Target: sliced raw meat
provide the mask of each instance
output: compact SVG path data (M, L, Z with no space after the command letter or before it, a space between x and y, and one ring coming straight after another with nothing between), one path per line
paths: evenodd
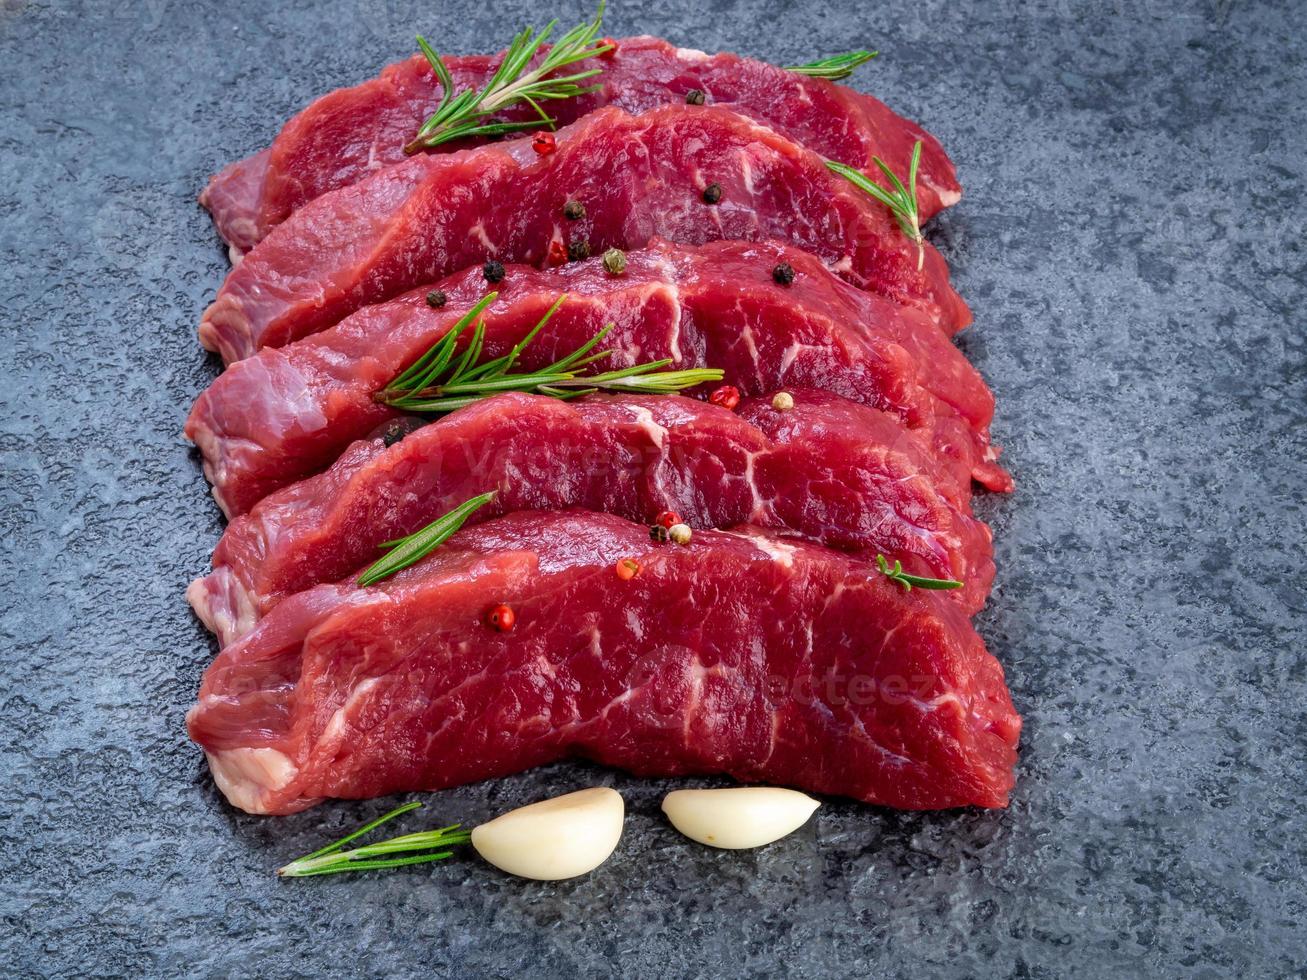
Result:
M879 155L897 173L906 175L913 145L918 139L924 144L918 180L919 202L924 220L961 197L952 164L934 138L875 99L848 88L727 53L712 55L675 47L661 39L645 36L620 40L615 55L574 66L577 71L599 66L598 93L548 104L548 110L562 125L609 104L635 114L667 104L684 104L691 89L702 91L710 103L726 104L825 157L859 168L882 184L884 180L871 158ZM248 250L295 210L324 193L352 184L385 166L406 160L403 149L440 101L441 88L424 57L419 55L386 68L378 78L322 96L290 120L268 149L225 168L200 196L235 255ZM499 64L501 55L445 58L457 91L484 86ZM533 118L530 108L518 105L498 113L503 119L515 121ZM437 148L441 152L468 146L466 141Z
M539 157L524 140L442 155L419 155L350 186L319 197L279 226L231 272L200 326L201 341L229 361L323 330L357 309L486 260L543 264L552 246L597 254L610 247L640 248L656 236L691 244L723 239L784 239L817 255L853 285L922 309L950 333L969 323L969 310L949 284L944 259L927 243L921 269L916 245L903 234L885 207L825 167L821 157L722 107L674 106L632 117L615 108L600 109L558 133L556 152ZM569 201L584 206L584 216L570 221L563 212Z
M962 493L971 477L998 491L1012 488L987 439L994 399L973 367L921 313L848 286L809 254L778 243L717 242L695 247L658 244L628 255L625 275L613 278L597 258L545 271L510 265L485 318L488 356L500 356L523 337L563 292L570 297L522 357L524 368L541 368L580 346L609 321L615 325L605 344L615 350L614 368L671 356L681 367L712 366L726 371L726 380L753 396L788 386L819 387L896 414L912 428L925 430L941 459L953 461ZM430 308L425 287L392 301L362 309L333 328L280 349L267 349L230 367L196 403L185 431L201 448L214 495L229 517L244 513L266 494L327 466L354 440L366 437L398 415L371 397L440 337L491 288L474 268L437 284L447 299L442 309ZM771 273L780 263L792 266L796 277L790 286L777 285Z
M694 528L728 527L745 522L802 536L835 548L901 560L909 573L964 581L955 595L968 613L981 608L994 574L988 529L937 491L937 464L896 418L825 392L796 389L793 409L778 412L767 398L743 401L736 412L680 396L600 396L569 403L538 395L506 394L474 404L387 447L381 439L356 442L327 472L278 491L228 527L213 556L213 571L191 585L187 598L223 645L250 631L256 620L292 593L349 576L378 557L377 544L413 533L474 496L494 490L496 498L472 516L478 521L516 510L555 510L578 506L650 524L661 511L675 511Z
M464 530L427 559L376 586L322 585L285 600L244 640L225 649L206 673L188 730L206 752L217 784L235 806L252 813L290 814L329 797L360 798L439 788L505 775L571 755L649 776L719 773L909 809L1007 805L1020 726L998 665L956 603L936 593L904 590L849 555L749 528L697 532L690 546L653 544L646 528L610 515L574 512L522 512ZM514 610L516 623L507 633L485 626L488 609L502 602ZM641 565L634 579L619 578L615 563L629 556Z

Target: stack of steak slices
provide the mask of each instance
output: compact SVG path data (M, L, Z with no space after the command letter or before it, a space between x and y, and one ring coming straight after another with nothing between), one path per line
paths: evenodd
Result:
M875 100L835 84L733 56L684 51L655 38L630 38L604 59L597 91L557 105L561 127L542 153L529 136L406 155L403 148L442 94L424 59L392 65L378 79L320 98L288 123L270 148L218 174L202 196L238 262L200 323L200 339L229 365L197 402L186 425L229 524L207 573L187 595L222 647L187 721L227 799L252 813L290 813L321 801L454 786L577 754L643 774L719 773L907 808L1006 805L1020 726L998 665L967 621L983 604L994 574L989 531L971 512L971 488L1012 489L988 436L994 400L949 338L971 318L937 251L911 241L884 206L825 165L832 158L882 181L874 157L906 175L914 144L923 146L917 186L923 220L960 197L951 164L934 139ZM448 414L407 414L379 394L445 336L465 352L478 322L481 362L514 353L517 371L538 371L577 350L606 326L604 371L667 359L670 369L716 368L732 392L709 400L717 382L671 394L489 393ZM357 581L383 545L417 531L474 496L494 491L457 534L412 566L366 587ZM497 58L447 58L456 87L484 85ZM694 529L687 544L650 530L669 511ZM904 575L962 581L956 590L905 589ZM513 611L512 629L487 614L504 605Z

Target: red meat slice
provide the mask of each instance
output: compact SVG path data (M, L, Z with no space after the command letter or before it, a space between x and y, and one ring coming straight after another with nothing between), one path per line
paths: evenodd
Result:
M378 557L377 544L412 533L476 495L493 490L497 498L472 516L478 521L516 510L591 509L649 524L662 511L673 510L694 528L727 527L747 522L859 553L870 562L881 552L914 574L963 580L965 588L953 593L969 613L981 608L994 574L989 530L937 490L937 465L896 418L823 392L797 389L793 410L778 412L768 399L747 400L735 412L679 396L596 396L574 403L537 395L507 394L475 404L386 447L381 439L357 442L328 471L275 493L228 527L213 556L213 572L193 583L187 595L197 613L224 645L249 631L257 619L290 594L349 576Z
M918 312L850 287L808 254L779 243L718 242L696 247L656 244L628 255L625 275L610 276L598 258L546 271L510 265L485 318L488 356L500 356L521 339L563 292L570 297L522 357L524 368L540 368L578 348L607 322L615 324L604 345L614 349L613 368L671 356L680 367L711 366L725 370L726 381L755 396L789 386L818 387L890 412L927 434L941 460L951 461L962 494L972 477L994 490L1011 490L1011 479L997 464L987 436L994 402L982 379L956 348ZM229 517L244 513L266 494L326 467L354 440L366 437L399 415L371 397L450 328L490 287L474 268L437 284L448 299L440 310L427 305L425 287L387 303L364 308L335 327L280 349L267 349L230 367L196 403L186 426L186 434L200 446L216 498ZM782 263L796 270L792 286L777 285L771 272Z
M914 142L924 144L917 186L923 220L961 198L952 164L934 138L872 97L822 79L815 79L729 53L711 55L675 47L661 39L646 36L621 39L616 55L574 66L579 71L595 65L604 71L591 82L603 86L595 94L548 104L548 111L563 125L607 104L635 114L667 104L684 104L689 90L701 90L710 103L724 104L826 157L859 168L882 184L885 180L870 160L877 155L905 176ZM322 194L352 184L383 167L406 160L402 149L438 104L441 88L424 57L419 55L387 67L378 78L320 97L288 122L268 149L225 168L200 196L236 256L249 249L298 208ZM445 58L457 91L482 87L499 65L501 55ZM534 113L518 105L498 113L504 120L526 120ZM466 141L437 148L441 152L468 146Z
M1007 805L1019 727L998 663L989 655L956 602L921 590L909 592L845 554L751 529L697 532L689 547L652 544L646 528L610 515L522 512L465 530L429 558L377 586L322 585L284 601L244 640L224 650L207 672L188 722L190 734L206 751L217 784L233 804L249 812L285 815L329 797L360 798L439 788L505 775L571 755L652 777L715 772L907 809ZM499 602L515 610L516 627L502 634L484 625L488 609ZM619 578L614 564L630 556L642 566L634 579Z
M817 255L853 285L924 310L949 333L966 326L971 313L950 285L944 259L927 243L921 269L916 245L897 226L888 209L825 167L822 158L764 127L721 107L673 106L632 117L613 107L599 110L558 133L557 151L541 158L522 140L449 154L415 156L351 186L320 196L278 227L232 271L200 324L201 341L231 362L267 346L279 346L333 325L354 310L487 260L543 264L555 242L574 252L641 248L655 236L690 244L723 239L784 239ZM585 216L569 221L563 207L574 200L584 206ZM718 204L705 199L707 187L720 187Z

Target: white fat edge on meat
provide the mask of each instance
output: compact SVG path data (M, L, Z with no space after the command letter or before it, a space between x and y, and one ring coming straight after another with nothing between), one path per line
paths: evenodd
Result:
M770 560L788 570L793 567L793 556L798 551L795 547L755 529L743 529L739 531L724 532L740 538L747 541Z
M927 184L934 190L940 199L942 207L946 208L955 205L961 200L962 196L961 192L953 189L945 189L941 188L932 181L926 180Z
M196 431L188 437L200 451L204 475L211 485L211 490L223 511L224 516L231 517L230 512L220 493L219 484L226 479L229 468L228 464L232 457L224 447L228 445L229 437L219 436L207 421L202 420Z
M907 756L895 752L871 735L866 728L860 713L851 712L852 726L851 732L867 745L884 757L890 764L900 767L909 767L919 764Z
M798 100L801 105L808 106L812 104L811 96L809 94L807 84L802 80L800 80L797 86L799 99ZM795 73L796 79L803 79L802 75Z
M762 376L763 374L758 350L752 329L752 325L746 319L745 324L740 336L744 341L749 352L753 366L755 376ZM737 308L740 302L737 298Z
M250 218L241 218L232 222L228 228L231 237L249 240L254 240L257 236L257 224ZM247 250L233 243L228 245L228 256L233 269L240 264Z
M800 351L812 345L806 345L796 341L788 346L783 352L779 364L778 375L783 378L786 375Z
M685 61L699 63L709 60L711 56L702 50L690 48L677 47L674 52L677 58Z
M763 451L755 452L751 451L746 454L745 468L742 477L748 486L752 501L752 505L749 520L753 522L760 522L770 516L770 509L761 497L757 484L755 468L755 463L758 457L763 454Z
M655 447L661 452L665 449L668 432L667 428L656 422L650 409L641 405L623 404L622 407L631 414L635 421L636 426L646 433Z
M853 272L853 261L851 255L846 255L827 267L834 273L841 276Z
M660 281L651 281L641 288L639 303L646 304L660 294L667 295L674 311L667 335L666 345L667 355L660 353L655 359L661 359L665 356L671 357L674 363L679 365L684 358L681 342L684 328L685 312L679 285L675 280L675 266L663 256L654 260L653 267L664 276ZM640 363L646 359L644 349L628 338L627 342L614 350L621 356L621 362L614 360L613 367L629 367ZM601 301L607 297L599 296Z
M274 793L288 785L298 775L298 769L287 755L270 747L238 747L206 753L211 774L217 787L233 805L244 811L257 814L267 812L262 800L265 794Z
M753 177L753 167L750 161L749 154L745 151L741 151L740 156L741 176L746 190L751 197L756 193Z
M909 698L922 713L929 713L949 705L955 706L961 715L968 713L969 707L955 691L948 691L925 700L909 693Z
M256 357L248 360L242 366L243 370L257 372L264 378L256 388L276 391L278 395L278 421L291 421L297 426L309 431L326 427L328 420L321 407L320 392L289 359L279 352L275 355L280 367L275 376L268 371L265 361Z
M621 407L630 414L636 427L644 433L657 453L657 460L651 478L654 486L662 487L664 483L664 471L668 463L667 442L669 434L668 429L655 421L651 410L644 406L622 403Z
M905 514L898 512L889 503L882 502L880 506L883 514L881 524L895 522L901 529L905 528L931 552L937 560L947 567L949 563L949 551L960 548L961 542L958 536L929 529L913 521Z
M318 742L318 746L331 743L347 735L348 715L351 709L373 689L380 681L380 677L369 677L356 684L342 705L335 710L324 729Z
M205 576L195 579L187 588L186 599L202 622L218 639L220 646L224 647L237 640L253 629L259 617L257 609L249 590L237 577L229 566L220 566Z
M681 344L684 310L679 283L676 274L676 265L664 254L659 254L654 265L662 278L654 287L653 291L664 290L669 293L674 312L668 339L668 354L678 366L683 360Z
M252 389L275 392L274 401L276 412L271 424L284 426L288 425L310 431L326 428L327 421L319 400L302 374L297 370L281 372L274 378L268 374L261 358L252 357L241 362L240 368L248 379L251 372L256 372ZM222 493L221 486L228 478L232 461L250 456L258 457L266 451L264 445L254 438L219 433L205 419L190 438L201 452L203 472L211 485L211 491L226 517L232 517L230 504Z
M265 361L257 357L248 358L231 371L239 370L251 390L275 392L276 415L274 425L290 425L310 431L325 428L328 423L318 398L302 373L278 353L277 358L287 370L279 371L275 377L268 372ZM201 452L203 470L212 487L211 492L226 517L232 517L230 504L222 493L221 485L227 479L230 462L248 455L259 456L265 451L264 446L253 438L217 433L209 424L203 423L191 438Z
M496 254L497 248L489 239L485 231L484 226L482 221L479 220L469 233L469 236L476 240L487 250L490 255Z
M737 114L739 122L742 126L752 131L756 138L747 145L763 144L770 138L799 147L802 152L807 153L811 152L799 146L794 139L777 130L757 118ZM730 109L730 105L723 105L725 109ZM771 150L767 152L776 152Z

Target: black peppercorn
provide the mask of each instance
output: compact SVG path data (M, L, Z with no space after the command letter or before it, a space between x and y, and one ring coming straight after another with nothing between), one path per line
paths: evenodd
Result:
M670 538L670 533L668 528L658 524L650 525L649 531L651 540L657 543L666 543Z
M581 202L573 200L566 203L563 210L564 217L570 220L577 220L583 218L586 213L584 205Z
M780 263L773 269L772 278L778 284L787 286L793 283L795 276L795 270L787 263Z
M440 290L433 290L427 294L426 301L429 306L437 309L443 307L447 301L447 297L444 291Z
M704 189L702 197L704 202L713 205L717 204L722 199L723 193L721 185L715 182L710 184Z
M422 420L411 417L404 417L393 420L385 426L381 433L381 437L385 447L390 447L399 442L412 432L423 425Z
M590 253L590 247L587 241L582 240L574 242L568 245L568 256L569 260L574 262L583 260L589 257Z
M492 131L486 134L487 141L494 142L500 141L505 138L506 134L501 132ZM486 120L486 125L491 127L504 124L506 120L497 116L493 116Z
M703 105L705 102L705 96L704 92L698 89L690 89L686 94L686 103L692 105Z
M489 260L483 266L483 275L486 281L492 283L498 283L505 277L505 269L502 263L495 260Z

